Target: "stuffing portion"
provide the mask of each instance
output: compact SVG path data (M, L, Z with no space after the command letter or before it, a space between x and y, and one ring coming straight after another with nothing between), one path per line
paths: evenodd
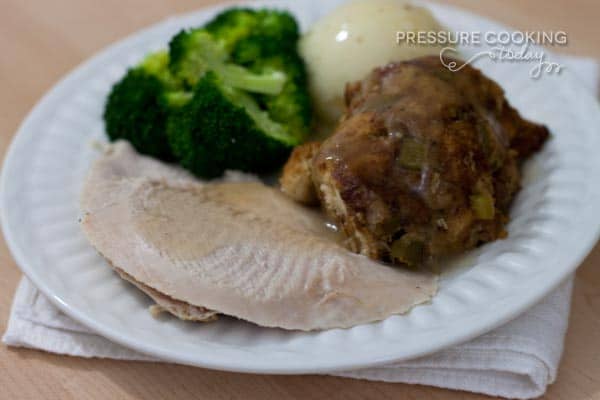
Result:
M295 148L289 158L285 166L280 181L281 190L288 196L298 202L307 205L314 205L318 204L318 198L311 175L312 161L320 147L320 143L316 142L310 142Z
M418 266L505 236L509 207L520 186L519 163L542 147L549 134L546 127L525 120L508 103L500 86L469 65L457 72L448 71L437 57L424 57L404 62L393 63L374 70L362 81L348 84L345 93L346 112L332 136L325 140L312 160L310 175L323 209L344 231L349 249L372 258L409 266ZM286 169L282 181L290 180L285 175Z

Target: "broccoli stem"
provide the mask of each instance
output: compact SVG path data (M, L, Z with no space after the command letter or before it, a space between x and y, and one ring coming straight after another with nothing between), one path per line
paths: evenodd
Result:
M193 96L193 92L179 91L174 91L165 93L164 97L168 106L175 107L179 107L183 106L189 102Z
M221 67L218 72L226 84L235 88L251 92L270 95L277 95L281 92L286 81L286 77L284 73L278 71L274 71L262 74L255 74L240 66L230 64L226 64Z

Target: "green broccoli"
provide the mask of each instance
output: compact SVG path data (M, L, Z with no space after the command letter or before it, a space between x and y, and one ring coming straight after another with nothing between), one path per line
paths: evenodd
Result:
M178 33L170 42L170 68L174 76L192 88L207 71L213 71L219 74L230 86L249 91L273 95L277 94L281 91L286 79L286 75L279 71L272 70L267 73L253 73L239 65L226 62L229 56L222 41L216 41L210 33L203 29L194 29Z
M168 69L168 52L162 51L150 55L138 66L129 70L123 79L113 86L104 109L104 118L107 132L110 140L126 139L140 152L165 160L172 160L173 156L167 141L166 132L166 122L170 107L177 104L177 86Z
M203 28L181 32L170 43L170 66L172 74L194 88L194 95L189 104L171 115L167 128L169 141L175 155L186 168L203 177L219 176L225 169L237 169L255 172L267 171L280 165L293 147L305 139L310 121L311 112L305 67L295 47L299 36L297 23L288 13L269 10L232 9L221 14ZM275 78L285 76L283 82Z
M282 71L287 77L281 93L276 96L265 96L258 93L254 96L258 103L269 112L270 117L275 121L287 125L291 133L301 141L305 138L312 114L310 99L307 89L307 75L304 62L296 50L296 44L299 38L299 28L293 16L284 11L262 10L235 9L226 11L205 27L213 33L217 39L232 43L231 61L244 66L256 73L265 73L269 71ZM245 35L240 34L240 30L235 31L237 41L232 40L229 27L242 19L246 27L253 26ZM249 15L253 15L254 19L249 23ZM246 17L240 18L240 14Z
M307 88L307 76L303 60L297 53L289 52L266 58L259 59L252 64L252 68L263 71L270 70L279 70L286 74L287 79L280 94L277 96L255 95L256 100L268 113L271 118L276 122L286 125L289 134L295 138L299 144L306 138L307 131L311 121L311 115L312 111L310 98Z
M205 30L210 33L222 43L228 53L232 52L235 45L242 39L247 37L256 28L257 22L256 15L257 11L249 8L239 8L235 7L224 11L219 14L212 20L203 26Z
M310 122L310 105L307 90L305 66L296 49L299 34L296 22L290 13L272 10L257 10L236 8L225 11L203 27L182 31L173 37L169 44L169 50L150 55L139 65L129 70L124 78L114 86L109 96L104 115L108 134L112 140L120 138L129 140L138 151L166 160L176 160L196 174L203 177L217 177L226 169L237 169L254 172L266 172L282 164L292 147L304 141Z
M260 109L252 97L242 91L224 85L220 77L209 71L196 85L192 99L184 106L174 112L168 120L167 131L170 144L181 165L200 176L209 178L221 175L225 169L236 169L245 171L260 172L268 171L284 161L291 147L298 143L296 139L289 136L284 125L272 121L266 112Z
M296 53L296 44L299 38L299 28L293 16L287 12L275 10L256 10L240 8L233 8L222 13L205 26L206 30L222 43L231 55L231 60L237 64L246 65L258 59L290 52Z

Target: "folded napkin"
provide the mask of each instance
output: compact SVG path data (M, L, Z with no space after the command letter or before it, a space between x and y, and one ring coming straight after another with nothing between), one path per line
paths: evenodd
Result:
M546 298L516 319L497 329L469 342L439 352L433 355L374 368L352 371L341 371L332 375L379 381L413 383L470 391L511 398L525 399L541 396L556 377L558 365L562 354L564 337L567 329L573 278L571 277ZM39 292L27 278L23 278L18 286L3 342L9 346L26 347L75 356L154 361L160 361L116 344L96 334L59 311L46 297ZM576 73L585 84L595 91L598 85L598 66L593 60L568 57L560 57L561 63Z

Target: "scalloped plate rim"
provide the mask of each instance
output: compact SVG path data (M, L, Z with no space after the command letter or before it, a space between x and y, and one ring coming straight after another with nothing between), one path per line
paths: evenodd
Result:
M144 353L157 356L163 359L180 363L230 371L289 374L300 373L330 372L368 367L425 355L473 338L507 322L536 303L561 283L581 262L593 247L600 233L600 227L588 229L585 239L581 241L576 255L571 255L564 268L556 268L548 274L552 279L547 279L543 288L523 294L519 301L513 300L506 301L506 308L488 319L480 320L470 329L450 330L446 338L439 339L434 345L426 344L398 353L391 351L389 355L382 357L357 357L354 361L341 363L334 360L316 360L314 368L304 365L298 366L291 364L275 366L264 365L259 362L241 362L237 360L225 360L219 357L199 357L191 355L174 354L164 347L150 346L131 337L125 337L113 329L97 323L93 317L81 312L76 306L64 302L60 295L48 287L36 270L31 267L27 254L13 234L13 228L8 226L8 207L9 201L7 192L10 168L18 154L20 143L25 141L25 136L36 134L33 130L28 129L41 114L45 107L83 73L88 66L109 55L116 48L130 45L144 35L173 20L169 19L147 27L107 47L94 56L82 63L50 89L35 106L20 126L6 154L0 184L0 215L2 222L2 229L8 246L21 269L44 294L64 312L93 330L114 341ZM567 72L568 84L580 90L579 96L585 96L586 100L596 111L596 116L600 115L600 108L594 98ZM453 10L496 25L495 22L452 7L436 5L440 9ZM184 18L200 11L223 8L223 4L179 16ZM596 223L599 219L597 211L594 216Z

